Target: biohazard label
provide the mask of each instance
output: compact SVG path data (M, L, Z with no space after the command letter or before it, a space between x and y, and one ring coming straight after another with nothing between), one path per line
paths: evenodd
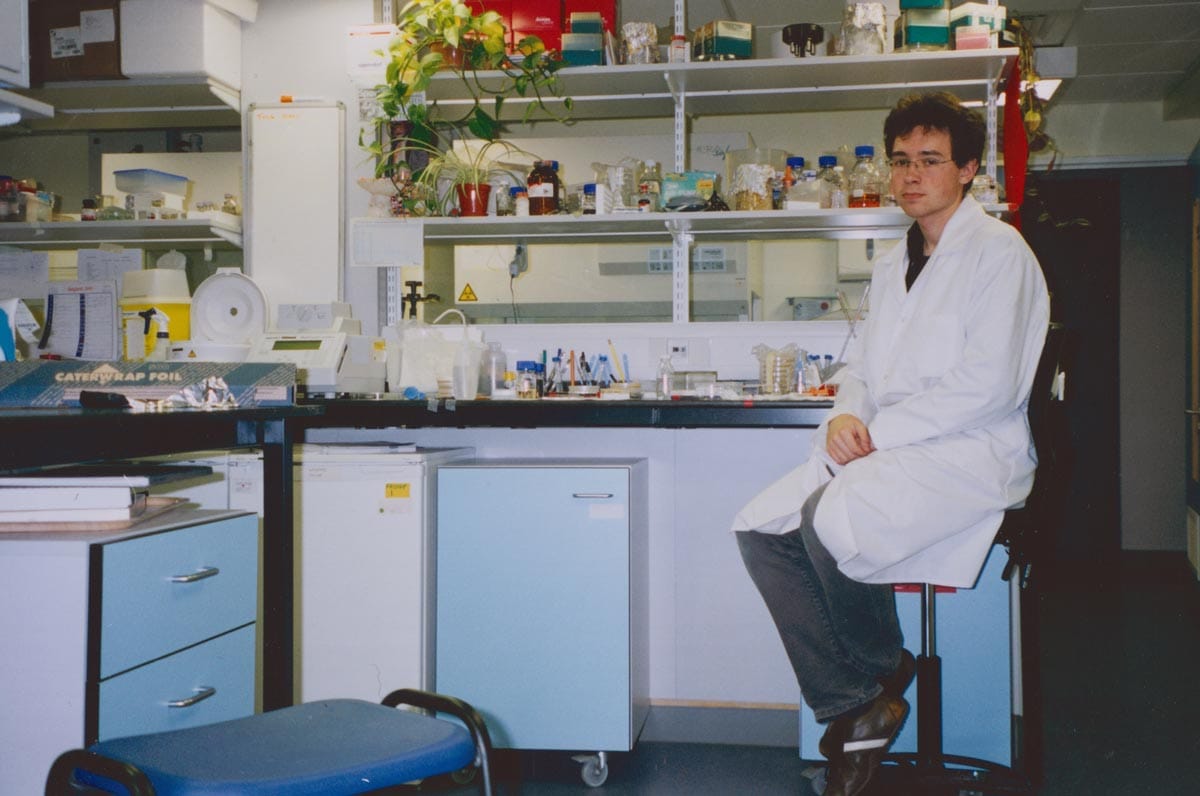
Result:
M471 286L467 282L457 299L458 302L474 302L478 301L478 298Z

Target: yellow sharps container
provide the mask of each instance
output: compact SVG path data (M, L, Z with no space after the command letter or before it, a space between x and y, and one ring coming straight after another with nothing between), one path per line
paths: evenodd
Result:
M191 297L188 288L186 272L182 270L161 268L126 272L123 277L122 297L120 302L122 313L140 312L154 307L169 317L168 332L170 341L188 340L191 336L190 323ZM151 322L145 338L145 354L149 355L154 350L158 328L156 323ZM129 354L125 352L124 358L129 360Z

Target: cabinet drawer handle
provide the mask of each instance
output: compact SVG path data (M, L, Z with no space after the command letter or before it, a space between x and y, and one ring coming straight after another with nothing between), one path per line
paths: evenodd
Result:
M610 499L614 497L614 493L585 493L573 493L573 498L584 499Z
M195 572L185 575L179 575L170 577L170 581L174 583L190 583L216 576L220 571L218 567L206 567Z
M171 708L186 708L194 705L215 695L216 691L215 687L202 686L194 689L194 693L191 697L167 702L167 706Z

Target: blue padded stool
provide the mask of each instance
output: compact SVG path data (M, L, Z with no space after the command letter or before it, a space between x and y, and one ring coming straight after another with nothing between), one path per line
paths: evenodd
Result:
M106 740L85 749L65 751L53 764L47 779L46 796L89 793L127 793L132 796L212 796L216 794L314 796L363 793L477 766L481 794L492 794L488 760L492 746L485 724L473 708L458 699L404 688L388 695L381 704L349 699L322 700L195 728ZM401 703L457 717L464 725L415 712L394 709Z

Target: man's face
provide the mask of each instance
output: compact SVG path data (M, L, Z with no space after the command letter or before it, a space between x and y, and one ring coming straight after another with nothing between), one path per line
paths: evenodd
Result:
M907 168L893 167L891 171L891 188L898 204L907 215L919 221L946 222L961 202L963 186L971 182L978 168L978 161L972 160L960 169L952 159L951 139L948 132L917 127L907 135L896 138L889 156L892 161L906 161L910 164Z

